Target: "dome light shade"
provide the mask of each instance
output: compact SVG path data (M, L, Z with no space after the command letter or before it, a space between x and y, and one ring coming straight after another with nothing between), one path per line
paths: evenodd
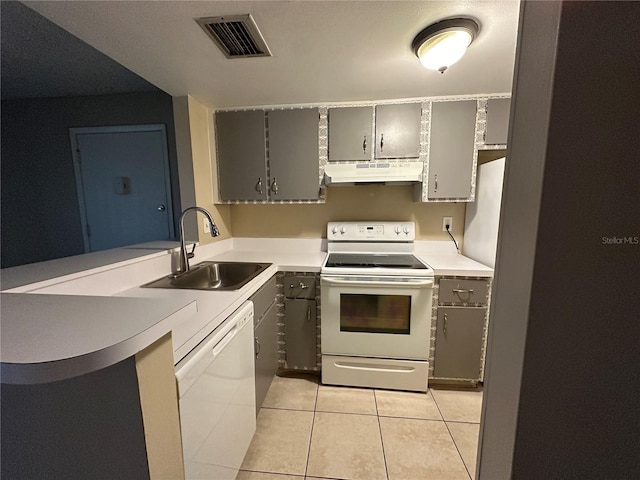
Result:
M441 21L431 25L419 33L414 40L412 46L415 53L424 67L431 70L436 70L442 73L449 67L454 64L462 58L468 47L477 35L479 28L478 24L473 20L465 18L455 18Z

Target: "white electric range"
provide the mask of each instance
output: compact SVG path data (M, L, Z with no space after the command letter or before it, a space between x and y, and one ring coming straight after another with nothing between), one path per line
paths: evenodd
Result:
M411 222L330 222L327 228L328 254L321 270L321 326L322 382L328 384L419 391L427 391L429 346L434 273L432 268L413 255L413 244L415 237L415 224Z

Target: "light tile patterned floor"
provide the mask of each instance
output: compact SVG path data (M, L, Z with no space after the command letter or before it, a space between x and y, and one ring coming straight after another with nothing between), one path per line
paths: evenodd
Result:
M258 417L257 430L236 480L317 480L334 479L357 480L469 480L474 478L482 396L481 391L429 390L427 394L381 390L325 386L318 384L318 376L275 377Z

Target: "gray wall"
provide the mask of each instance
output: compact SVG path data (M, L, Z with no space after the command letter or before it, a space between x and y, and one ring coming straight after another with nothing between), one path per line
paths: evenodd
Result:
M493 298L480 448L479 479L564 479L637 478L640 467L640 402L637 395L640 378L640 296L637 289L640 276L640 136L637 119L640 108L640 49L640 2L526 2L522 5L507 165ZM607 243L606 238L617 238L620 243Z
M1 246L2 268L84 253L80 216L78 205L69 133L69 128L74 127L145 124L166 124L174 209L177 215L180 209L172 97L163 92L140 93L77 97L11 100L2 101L1 128Z

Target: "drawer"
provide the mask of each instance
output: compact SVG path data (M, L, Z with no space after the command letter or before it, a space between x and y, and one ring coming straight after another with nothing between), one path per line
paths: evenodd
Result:
M285 298L302 299L315 299L316 295L316 276L312 275L285 275L283 280L284 286L284 294Z
M453 303L460 304L472 304L487 305L488 282L484 280L452 279L440 279L438 299L439 304Z
M266 282L257 292L250 297L250 299L254 304L254 325L258 324L261 318L274 302L276 298L276 277L274 276Z

